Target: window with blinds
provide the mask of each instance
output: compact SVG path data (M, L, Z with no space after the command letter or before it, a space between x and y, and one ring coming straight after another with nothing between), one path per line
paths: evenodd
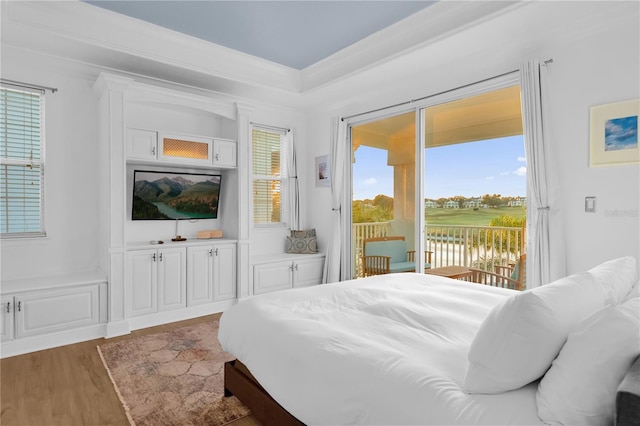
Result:
M256 127L252 128L252 159L253 181L253 219L254 225L277 225L285 223L283 214L285 197L283 196L286 171L284 140L284 133L272 130Z
M0 234L5 237L44 236L43 203L44 164L43 131L44 92L7 86L1 86L0 91Z

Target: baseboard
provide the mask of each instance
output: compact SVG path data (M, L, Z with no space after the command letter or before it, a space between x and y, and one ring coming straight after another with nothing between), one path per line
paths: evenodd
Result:
M138 317L129 318L128 322L131 330L135 330L190 319L222 312L237 303L236 299L232 300L194 306L151 314Z
M6 358L33 352L67 345L104 337L106 332L106 324L99 324L70 330L22 338L2 343L0 346L0 358Z

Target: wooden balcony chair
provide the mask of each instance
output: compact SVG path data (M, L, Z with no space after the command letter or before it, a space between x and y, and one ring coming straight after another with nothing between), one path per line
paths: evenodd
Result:
M526 283L526 254L522 254L514 264L506 265L508 266L498 265L494 266L495 272L487 271L474 268L469 268L472 272L470 279L473 282L488 285L519 290L523 290Z
M415 251L406 251L406 244L404 236L388 236L363 240L363 254L362 258L363 276L368 276L392 273L405 272L412 272L416 270L415 261ZM432 252L428 251L425 254L425 268L430 268Z

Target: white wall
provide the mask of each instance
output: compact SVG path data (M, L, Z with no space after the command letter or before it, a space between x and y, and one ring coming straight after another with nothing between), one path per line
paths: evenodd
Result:
M2 240L1 275L2 280L17 278L66 273L96 268L98 264L97 232L100 225L98 221L98 143L97 100L92 88L93 80L84 73L74 72L42 57L25 52L18 52L2 47L2 78L10 79L59 88L57 93L46 93L45 130L46 143L45 184L45 222L47 237L43 239Z
M631 255L640 260L639 208L640 204L640 165L591 169L588 165L589 139L589 106L640 97L639 32L640 5L636 2L537 2L528 4L416 50L410 55L337 82L309 96L318 99L315 111L308 119L309 151L307 167L312 168L314 156L329 153L332 117L350 115L437 93L517 69L521 61L528 58L553 59L545 74L548 85L546 108L549 120L550 155L553 168L548 179L558 201L555 216L562 218L558 235L553 235L555 245L566 254L564 273L575 273L617 256ZM310 221L319 229L319 244L326 245L325 237L330 229L330 197L328 189L314 188L312 181L308 185ZM598 213L584 213L584 196L598 196ZM621 216L610 216L615 211L624 212Z

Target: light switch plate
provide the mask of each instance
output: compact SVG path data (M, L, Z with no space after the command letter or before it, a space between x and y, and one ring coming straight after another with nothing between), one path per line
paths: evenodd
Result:
M585 212L590 213L595 213L596 211L596 197L594 196L589 196L585 197Z

